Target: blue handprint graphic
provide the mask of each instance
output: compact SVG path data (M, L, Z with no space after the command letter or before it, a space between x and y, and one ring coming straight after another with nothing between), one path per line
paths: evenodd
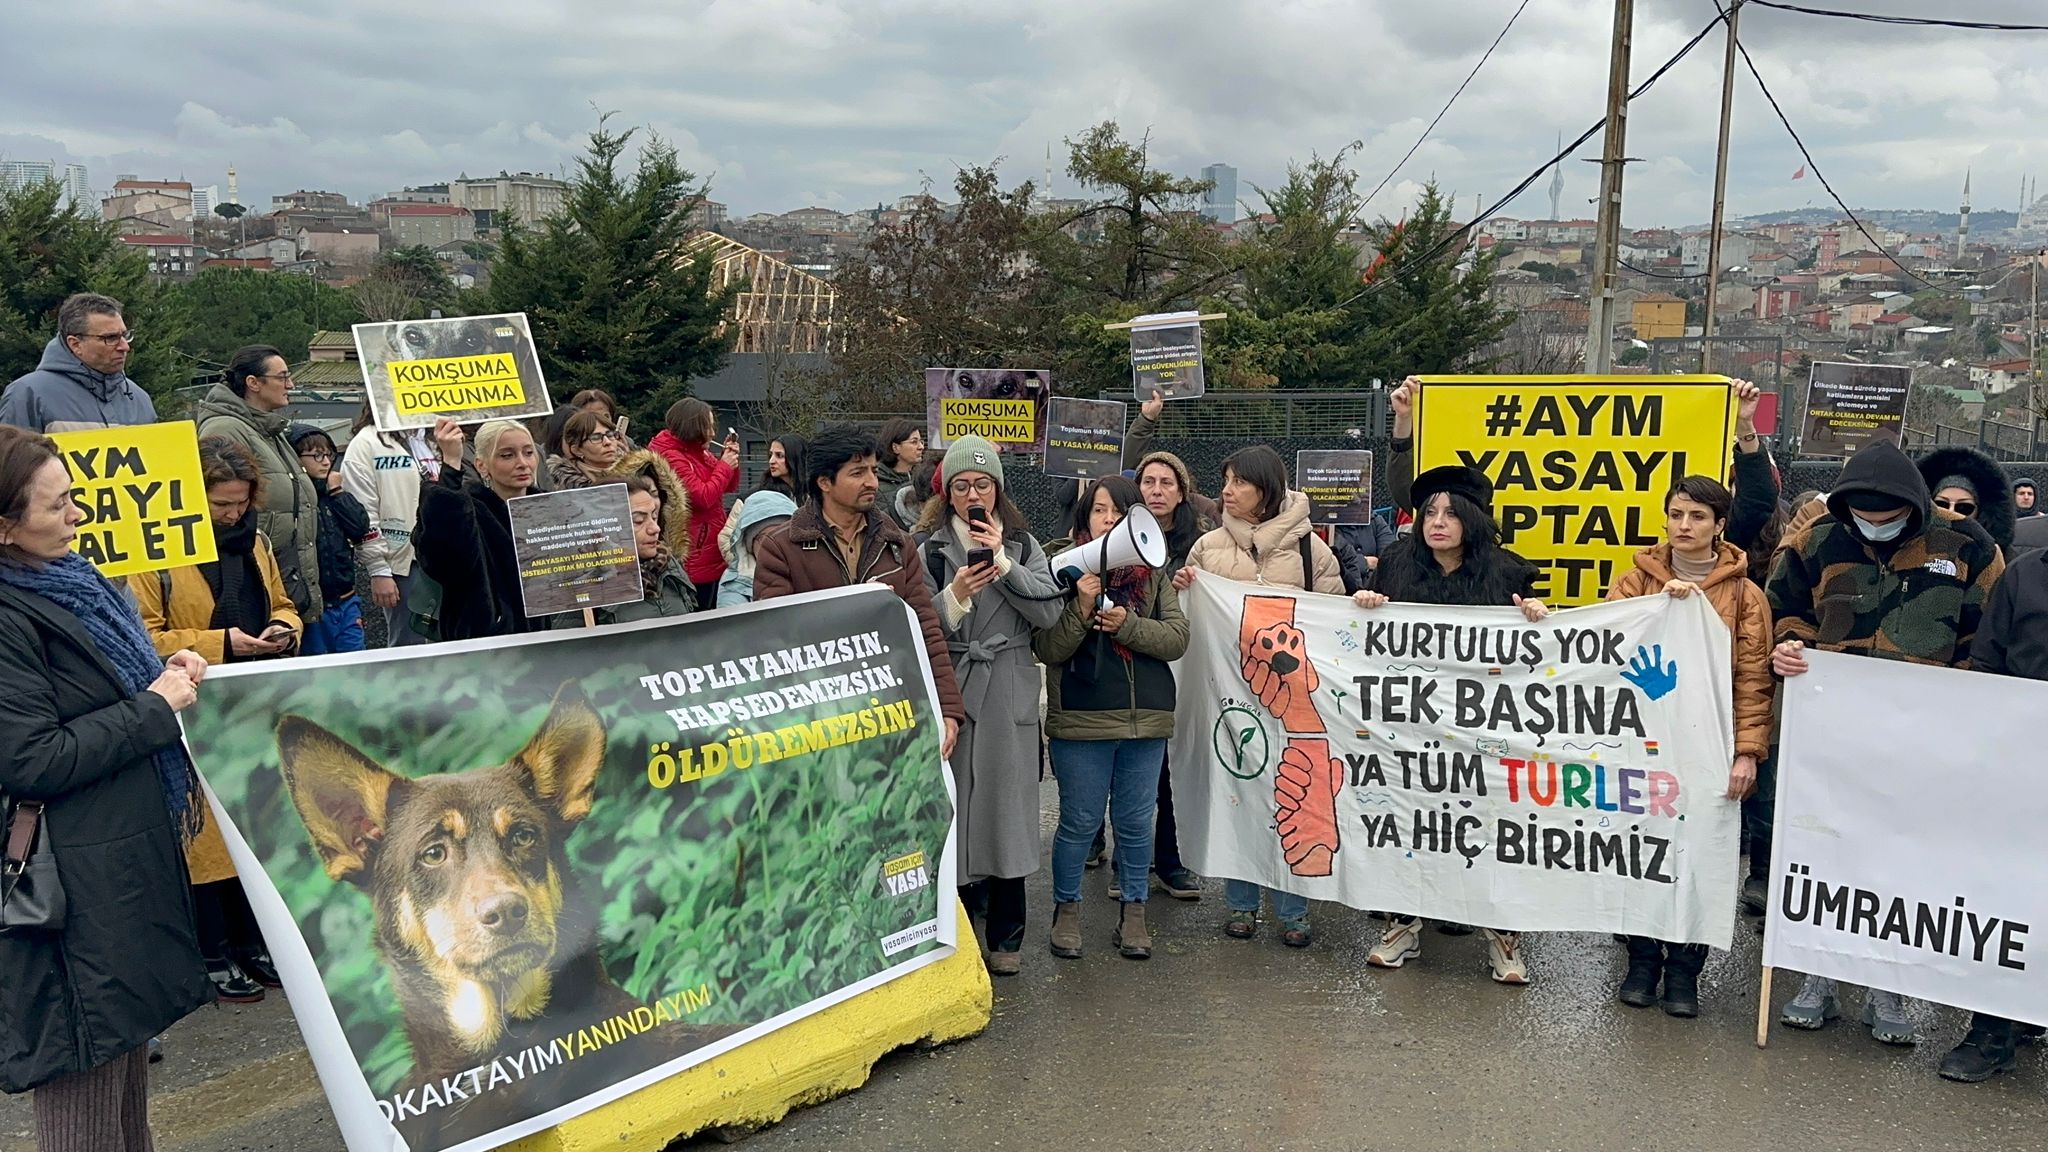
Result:
M1678 667L1675 661L1665 664L1660 644L1650 651L1639 645L1636 654L1623 678L1636 686L1652 701L1659 700L1676 688L1678 676Z

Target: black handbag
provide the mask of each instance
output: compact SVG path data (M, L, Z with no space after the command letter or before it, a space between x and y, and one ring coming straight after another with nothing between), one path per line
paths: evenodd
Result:
M67 904L55 857L42 826L45 805L37 801L17 801L7 815L4 827L4 855L0 855L0 935L61 931L66 923Z

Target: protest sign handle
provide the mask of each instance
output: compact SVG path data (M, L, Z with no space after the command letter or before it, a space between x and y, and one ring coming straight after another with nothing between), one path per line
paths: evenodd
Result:
M1756 1032L1756 1046L1760 1049L1768 1048L1769 1026L1772 1004L1773 968L1766 966L1761 969L1761 981Z
M1228 314L1223 313L1205 313L1191 317L1185 318L1180 322L1203 322L1226 319ZM1128 330L1138 326L1136 321L1106 323L1103 330Z
M597 628L597 623L594 613L594 608L586 607L582 609L583 624L587 628Z

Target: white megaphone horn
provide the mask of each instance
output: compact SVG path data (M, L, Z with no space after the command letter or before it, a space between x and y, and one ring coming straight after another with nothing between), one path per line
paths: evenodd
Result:
M1169 559L1166 536L1153 516L1143 505L1134 505L1111 531L1101 538L1070 548L1052 559L1051 570L1062 587L1070 587L1085 574L1100 574L1139 565L1156 569L1165 566Z

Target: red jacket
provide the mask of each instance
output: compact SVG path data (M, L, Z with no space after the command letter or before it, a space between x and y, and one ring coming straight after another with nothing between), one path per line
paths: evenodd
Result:
M693 584L713 583L723 576L726 566L717 541L728 517L722 497L739 489L740 471L712 454L704 444L692 449L665 429L652 438L648 448L669 462L688 496L690 507L690 551L683 567Z

